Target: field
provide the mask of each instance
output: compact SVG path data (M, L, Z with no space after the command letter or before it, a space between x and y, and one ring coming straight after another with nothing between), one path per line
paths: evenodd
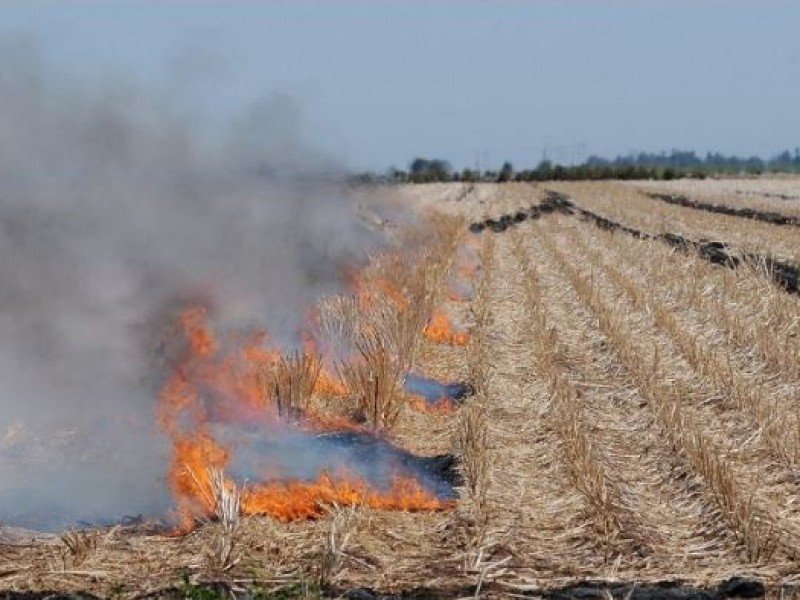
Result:
M0 591L87 593L103 597L388 597L627 597L795 597L800 591L800 305L793 265L800 265L800 228L666 203L647 193L679 195L715 205L800 216L800 180L777 179L688 182L431 184L359 192L382 195L421 214L419 231L409 233L378 223L404 244L418 249L411 268L376 259L363 276L393 302L392 322L368 300L328 328L379 317L373 330L391 338L386 362L372 363L381 352L355 342L373 375L341 367L341 383L363 403L360 419L377 436L418 457L456 457L458 499L440 498L430 504L351 499L334 485L311 518L284 519L256 510L242 517L222 506L238 492L218 483L207 514L178 534L141 522L47 536L0 527ZM320 412L319 423L350 414L348 399L296 379L311 368L286 363L275 373L276 397L293 399L280 415ZM457 401L419 404L398 397L395 385L408 369L443 382L469 382L472 396ZM525 216L471 233L467 225L521 213ZM433 313L448 316L440 333L430 331ZM379 389L373 374L383 368L387 385ZM562 199L556 209L529 209ZM384 278L403 296L385 291ZM305 384L307 395L286 391Z

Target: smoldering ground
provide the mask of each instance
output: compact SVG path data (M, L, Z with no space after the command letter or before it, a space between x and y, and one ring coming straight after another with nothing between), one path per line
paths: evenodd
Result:
M260 102L237 119L233 128L211 134L172 103L159 103L155 97L124 83L73 81L50 70L35 51L0 42L0 519L34 527L59 527L81 520L96 521L128 514L164 515L171 503L163 478L170 451L155 426L154 404L161 375L158 366L163 347L158 338L170 306L191 297L213 304L215 319L225 327L265 326L279 342L290 342L312 300L338 288L340 267L376 241L358 224L342 186L335 182L339 168L322 154L304 145L282 120L289 117L286 100Z

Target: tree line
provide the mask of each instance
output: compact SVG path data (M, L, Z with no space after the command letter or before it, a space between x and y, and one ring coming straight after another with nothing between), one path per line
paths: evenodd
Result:
M701 156L693 151L674 150L660 153L633 153L611 159L591 155L583 164L566 166L543 160L534 168L518 170L507 160L500 168L483 170L466 168L455 170L447 160L418 157L411 161L406 169L391 168L382 174L371 172L362 173L355 176L360 182L409 183L447 182L564 181L615 179L625 180L640 179L668 180L683 178L700 178L720 174L757 174L773 172L800 173L800 147L791 152L786 150L768 159L711 153Z

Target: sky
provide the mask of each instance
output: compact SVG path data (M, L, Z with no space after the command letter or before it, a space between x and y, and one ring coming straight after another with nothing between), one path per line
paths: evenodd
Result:
M800 2L771 0L681 0L379 1L203 1L197 0L5 1L0 4L0 40L22 40L38 49L56 73L88 82L112 79L138 86L208 122L221 122L263 99L292 107L285 113L288 126L352 169L404 168L415 156L442 157L457 167L494 167L508 159L519 168L536 165L544 156L564 162L590 154L609 156L634 151L657 151L675 148L768 156L782 149L800 147L800 35Z

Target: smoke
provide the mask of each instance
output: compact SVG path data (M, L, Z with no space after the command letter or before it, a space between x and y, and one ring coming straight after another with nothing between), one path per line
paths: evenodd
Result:
M195 298L214 306L217 321L226 328L265 326L278 342L289 344L312 300L337 289L339 268L375 241L357 225L351 201L336 182L341 169L333 160L305 143L297 110L288 98L277 96L259 101L222 131L205 127L190 111L121 81L72 81L51 71L32 46L0 39L0 416L0 519L37 527L58 527L81 520L93 521L129 514L163 514L171 504L163 478L168 459L167 443L155 429L153 416L162 348L159 343L164 317L176 303Z
M420 457L392 445L383 439L364 432L346 431L335 432L325 435L313 435L289 428L276 428L268 426L248 427L228 424L216 426L215 438L224 441L228 447L235 445L236 451L229 473L239 481L261 481L266 470L274 475L315 482L323 472L335 477L342 473L353 480L367 482L373 490L389 491L396 475L414 477L422 489L436 498L447 500L455 498L454 484L458 481L455 473L442 468L441 462L444 457Z

